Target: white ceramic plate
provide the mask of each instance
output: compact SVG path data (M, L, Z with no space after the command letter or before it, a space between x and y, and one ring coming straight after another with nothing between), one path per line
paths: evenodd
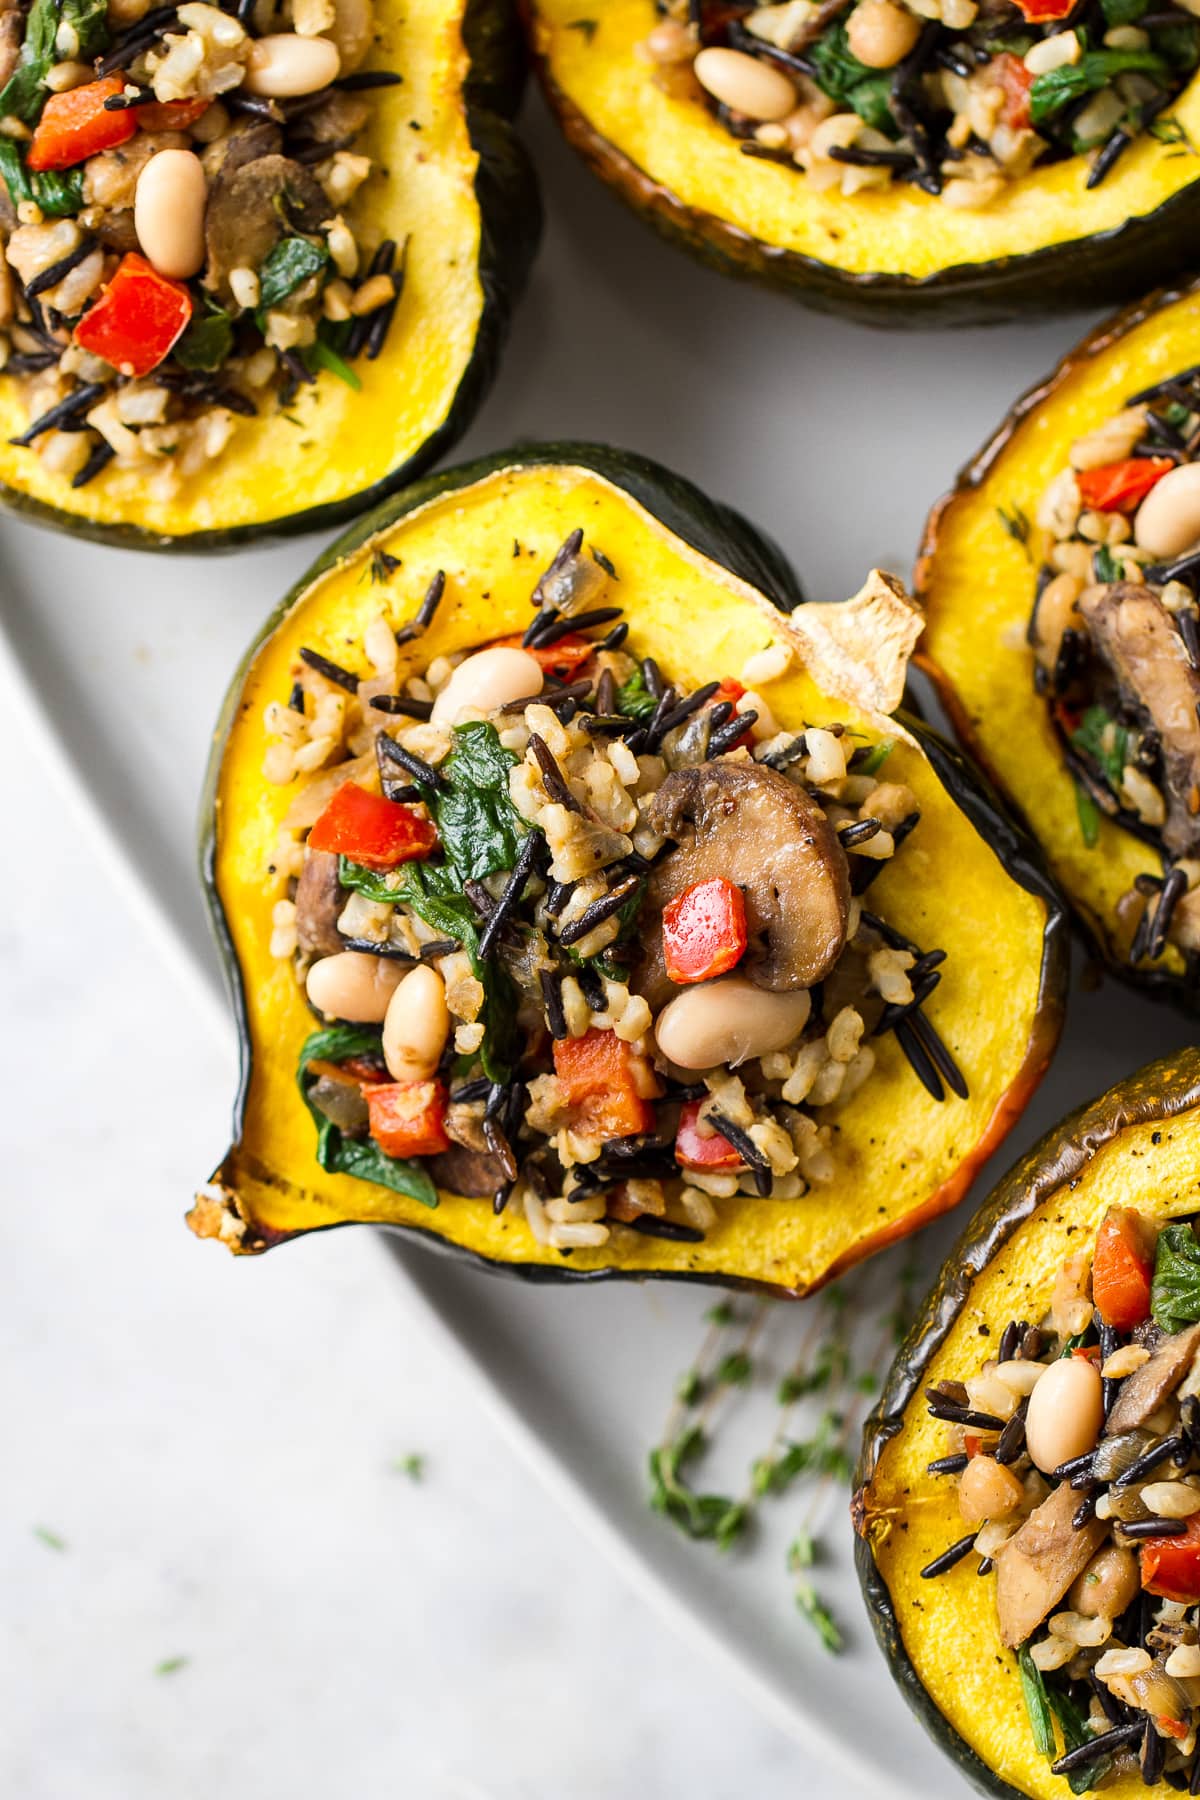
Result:
M720 280L664 249L579 170L539 111L529 128L546 179L552 228L498 388L463 456L531 437L577 436L622 443L664 460L776 533L816 598L838 598L855 590L871 561L907 570L926 509L1012 400L1080 333L1082 320L938 336L883 336L809 315L783 299ZM497 1280L384 1239L430 1320L467 1360L519 1446L627 1575L711 1646L778 1721L806 1744L849 1800L870 1792L948 1800L963 1784L914 1726L884 1672L856 1596L842 1491L822 1491L819 1521L833 1556L818 1578L850 1640L844 1658L828 1659L794 1610L783 1550L810 1502L803 1495L769 1505L754 1544L728 1557L686 1542L646 1508L645 1454L661 1433L674 1376L692 1360L713 1295L668 1285L615 1284L556 1290ZM48 762L78 797L147 932L181 970L216 1029L229 1030L192 864L196 797L221 694L256 624L320 547L313 541L227 559L159 558L104 551L7 522L0 528L1 618L14 671L4 690L28 704ZM1000 1158L1001 1166L1066 1110L1192 1034L1180 1020L1110 985L1086 994L1076 986L1067 1036L1052 1073ZM720 1430L713 1485L736 1484L772 1427L771 1380L793 1357L810 1308L773 1308L760 1349L760 1379ZM874 1284L895 1279L894 1256ZM932 1263L948 1234L922 1252Z

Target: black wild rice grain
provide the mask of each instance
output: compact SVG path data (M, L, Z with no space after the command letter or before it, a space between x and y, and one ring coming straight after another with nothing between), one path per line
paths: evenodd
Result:
M570 617L554 616L548 624L537 628L537 620L521 641L527 645L544 648L575 632L580 632L589 627L598 626L620 618L623 608L614 606L593 609Z
M755 709L747 709L731 718L711 731L706 756L707 760L719 755L732 748L741 736L757 721L758 715Z
M26 447L46 431L57 428L74 420L106 392L102 383L88 383L76 389L37 418L21 434L10 439L11 444L18 447Z
M1114 1491L1124 1490L1136 1482L1148 1476L1158 1464L1175 1456L1183 1447L1183 1439L1179 1434L1173 1434L1153 1446L1112 1481Z
M4 373L12 375L38 373L57 364L59 357L56 352L47 350L36 352L17 352L11 355L4 367Z
M658 664L653 657L645 657L640 664L643 680L648 691L655 700L659 699L662 693L664 684Z
M404 946L390 942L364 938L344 938L343 948L389 960L404 961L411 963L415 961L410 951Z
M704 1241L704 1233L698 1229L669 1219L647 1214L643 1214L629 1222L610 1220L609 1223L627 1223L628 1228L644 1235L682 1243L699 1243Z
M106 98L103 103L103 110L113 112L128 110L154 101L154 89L144 87L133 92L126 92Z
M600 643L599 648L606 651L616 650L624 644L629 634L630 627L627 621L623 621L613 627L613 628Z
M533 865L539 846L545 841L539 832L531 829L525 837L508 880L483 931L479 935L477 957L485 962L490 956L501 930L518 903Z
M1126 1537L1134 1539L1175 1536L1183 1535L1189 1530L1188 1520L1151 1517L1139 1520L1119 1521L1119 1529Z
M713 1108L707 1115L709 1123L736 1150L749 1167L759 1169L769 1169L770 1163L764 1152L754 1143L748 1132L737 1125L723 1112Z
M487 1077L480 1077L471 1080L456 1089L450 1089L449 1098L452 1103L471 1103L487 1097L493 1085Z
M539 733L531 733L528 747L532 749L539 766L543 785L550 799L575 814L582 815L584 810L571 791L553 754Z
M879 935L889 947L906 951L918 958L922 954L918 945L877 915L864 909L861 914L862 922Z
M851 166L872 167L884 167L907 172L918 166L915 158L907 152L899 150L863 149L854 146L846 147L834 145L830 148L829 155L832 160Z
M1127 1710L1117 1698L1093 1671L1089 1671L1087 1679L1090 1687L1110 1723L1117 1724L1127 1722Z
M928 1050L917 1034L912 1018L905 1018L894 1027L896 1039L914 1071L933 1099L940 1102L945 1099L945 1090L936 1066Z
M983 1577L991 1573L994 1567L994 1562L992 1558L984 1556L978 1564L975 1572L977 1576Z
M379 695L373 697L369 703L372 708L388 715L399 715L419 721L428 721L432 714L433 702L411 698L405 695Z
M86 462L73 478L71 484L73 488L80 488L86 485L102 471L114 457L116 453L112 445L106 440L102 439L91 452Z
M374 314L352 318L344 353L347 360L351 361L361 354L366 344ZM378 247L363 278L363 282L377 274L391 274L393 267L396 249L395 240L385 239Z
M1095 1459L1095 1451L1092 1450L1071 1459L1056 1467L1052 1472L1053 1479L1060 1482L1070 1480L1076 1475L1083 1472L1090 1472Z
M608 1003L602 979L593 966L585 962L576 969L576 977L578 984L590 1008L596 1011L604 1011Z
M395 71L382 70L360 70L338 78L330 84L333 88L348 92L361 91L390 86L401 85L404 79L403 75Z
M695 712L709 701L720 686L720 681L711 681L671 707L659 721L654 729L654 736L661 738L681 724Z
M117 35L113 40L105 56L96 66L96 76L103 77L126 67L151 47L175 19L176 7L172 5L155 8L146 14L125 32Z
M1021 1407L1006 1423L993 1453L995 1461L1003 1465L1011 1464L1019 1458L1025 1448L1025 1424L1026 1406L1023 1402Z
M84 235L74 249L31 279L25 286L25 298L35 298L57 283L90 255L97 245L97 241L93 236Z
M301 682L297 681L293 684L289 697L288 708L297 713L303 715L305 710L305 693Z
M995 1415L975 1410L967 1406L932 1398L928 1402L927 1408L931 1416L945 1422L966 1426L974 1430L1001 1432L1006 1422Z
M961 1099L969 1098L969 1089L966 1080L942 1038L926 1015L918 1008L910 1017L909 1024L947 1086Z
M547 1023L552 1038L557 1041L565 1040L570 1034L564 1010L561 992L561 977L557 971L541 970L539 979Z
M406 749L384 732L377 735L377 750L406 771L416 782L436 791L447 791L449 784L444 776L428 762Z
M964 1558L972 1548L976 1534L973 1530L957 1541L919 1571L921 1579L933 1579L948 1571Z
M506 715L510 714L515 715L522 713L528 706L539 702L550 705L552 709L569 700L582 700L589 692L592 684L589 679L584 678L554 690L548 695L544 693L524 695L503 704L499 710Z
M1161 1777L1165 1758L1165 1742L1158 1732L1152 1719L1147 1719L1144 1728L1140 1759L1143 1784L1147 1786L1155 1785Z
M998 1350L998 1361L1005 1362L1015 1359L1020 1337L1020 1324L1014 1320L1005 1327L1000 1339Z
M492 1203L494 1215L499 1216L504 1212L512 1191L512 1183L506 1183L495 1190Z
M551 881L547 888L544 903L546 913L552 917L558 917L579 882L561 883Z
M641 735L642 729L638 721L634 718L619 714L606 714L596 713L587 715L580 721L584 730L590 737L612 737Z
M1166 875L1149 931L1146 954L1152 961L1162 954L1175 910L1187 887L1187 873L1182 867L1174 865ZM1143 918L1149 915L1148 905Z
M367 316L368 330L365 344L367 360L372 361L377 359L383 351L399 301L405 287L408 244L407 239L401 253L400 265L392 274L393 298Z
M429 940L421 945L419 952L419 960L424 961L435 960L440 957L454 952L460 947L457 941L452 939Z
M616 702L617 698L615 678L611 669L606 668L602 672L596 685L596 713L602 715L612 715L616 713Z
M1072 1530L1080 1530L1094 1518L1097 1503L1101 1489L1097 1486L1089 1489L1072 1515Z
M299 652L301 660L323 677L352 694L357 694L360 678L316 651L302 646Z
M485 1117L483 1124L483 1134L489 1149L499 1162L505 1176L509 1182L515 1182L518 1177L519 1169L516 1157L508 1138L498 1120Z
M311 385L316 383L316 375L294 350L285 350L278 353L280 363L286 370L294 383L302 385Z
M395 634L397 643L402 645L421 635L431 623L444 594L446 582L444 571L438 570L432 578L424 596L412 620L397 630Z
M1142 1736L1144 1727L1141 1719L1121 1725L1081 1744L1068 1752L1051 1765L1051 1773L1056 1775L1067 1774L1092 1762L1098 1757L1103 1756Z
M965 1453L947 1456L930 1462L926 1467L926 1473L953 1475L961 1473L967 1466L969 1459Z
M874 818L866 818L838 828L837 834L844 850L852 850L862 843L870 841L883 829L882 822Z
M1107 139L1093 162L1086 179L1085 185L1088 190L1094 189L1104 180L1124 152L1133 141L1133 134L1124 129L1117 129Z
M561 943L568 946L577 943L599 925L614 915L637 889L640 877L630 875L620 882L606 894L588 906L578 918L559 932L558 936Z

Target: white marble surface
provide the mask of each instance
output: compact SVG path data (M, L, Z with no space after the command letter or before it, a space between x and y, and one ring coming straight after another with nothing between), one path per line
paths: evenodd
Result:
M499 1436L454 1361L422 1336L389 1260L368 1232L338 1232L248 1264L196 1243L181 1224L187 1196L224 1132L233 1076L225 1053L153 953L15 721L11 694L0 688L0 765L9 867L0 919L5 1167L0 1227L0 1795L15 1800L603 1800L626 1795L775 1800L799 1791L862 1800L758 1716L700 1651L680 1641L603 1563ZM419 1484L391 1467L411 1451L428 1459Z

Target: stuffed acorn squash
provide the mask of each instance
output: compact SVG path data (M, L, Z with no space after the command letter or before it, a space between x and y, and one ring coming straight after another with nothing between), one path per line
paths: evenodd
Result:
M930 518L916 576L928 620L917 658L933 678L963 739L1020 808L1087 931L1114 972L1194 1008L1200 971L1200 632L1197 611L1200 568L1200 390L1195 365L1200 289L1147 300L1094 332L1021 402Z
M0 503L39 522L129 547L211 547L332 525L424 471L464 431L489 382L539 231L537 187L509 121L519 95L524 51L508 0L433 0L408 10L388 0L267 0L223 10L202 0L149 9L145 0L36 0L3 13L0 68Z
M1152 1792L1200 1791L1200 1244L1200 1052L1190 1049L1146 1068L1052 1130L1005 1178L968 1227L897 1359L866 1435L855 1506L859 1571L875 1628L895 1677L926 1727L981 1792L1046 1800L1095 1788L1120 1800Z
M335 545L270 619L232 688L216 741L204 827L204 874L242 1020L244 1069L237 1138L190 1221L242 1252L343 1220L387 1222L517 1271L556 1276L656 1272L753 1283L797 1295L953 1204L1017 1115L1046 1064L1059 1028L1063 970L1060 916L1051 892L967 769L919 724L892 718L918 619L896 584L878 574L846 605L803 606L788 567L741 519L653 465L612 451L565 444L453 470L389 502Z
M716 264L793 290L809 303L877 323L973 322L1130 296L1176 271L1185 259L1198 170L1190 136L1200 130L1200 29L1189 10L1140 0L1103 0L1088 10L1056 0L859 0L853 5L782 0L766 5L611 0L586 18L577 0L524 0L546 92L570 142L605 180L663 232Z

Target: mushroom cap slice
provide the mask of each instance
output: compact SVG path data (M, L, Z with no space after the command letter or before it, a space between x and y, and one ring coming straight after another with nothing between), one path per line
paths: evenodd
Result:
M662 836L677 839L677 847L657 865L650 882L649 899L660 913L675 896L699 882L721 877L743 890L750 948L740 970L762 989L785 991L811 987L833 968L846 942L850 892L848 861L832 826L811 796L776 771L751 762L719 760L677 770L667 777L649 809L649 822Z
M1200 1323L1188 1327L1164 1341L1151 1358L1123 1382L1107 1421L1106 1434L1112 1436L1133 1430L1141 1425L1159 1409L1180 1384L1200 1348Z
M1067 1592L1074 1580L1085 1568L1108 1533L1108 1522L1092 1518L1076 1530L1072 1520L1081 1496L1065 1482L1051 1492L996 1554L996 1598L1001 1640L1010 1649L1022 1644Z
M1149 587L1123 582L1085 592L1078 604L1089 629L1093 647L1114 675L1122 696L1143 710L1161 737L1167 808L1162 842L1176 855L1192 854L1200 845L1200 825L1192 805L1200 788L1200 723L1196 714L1200 696L1200 676L1192 667L1182 637L1157 595Z

